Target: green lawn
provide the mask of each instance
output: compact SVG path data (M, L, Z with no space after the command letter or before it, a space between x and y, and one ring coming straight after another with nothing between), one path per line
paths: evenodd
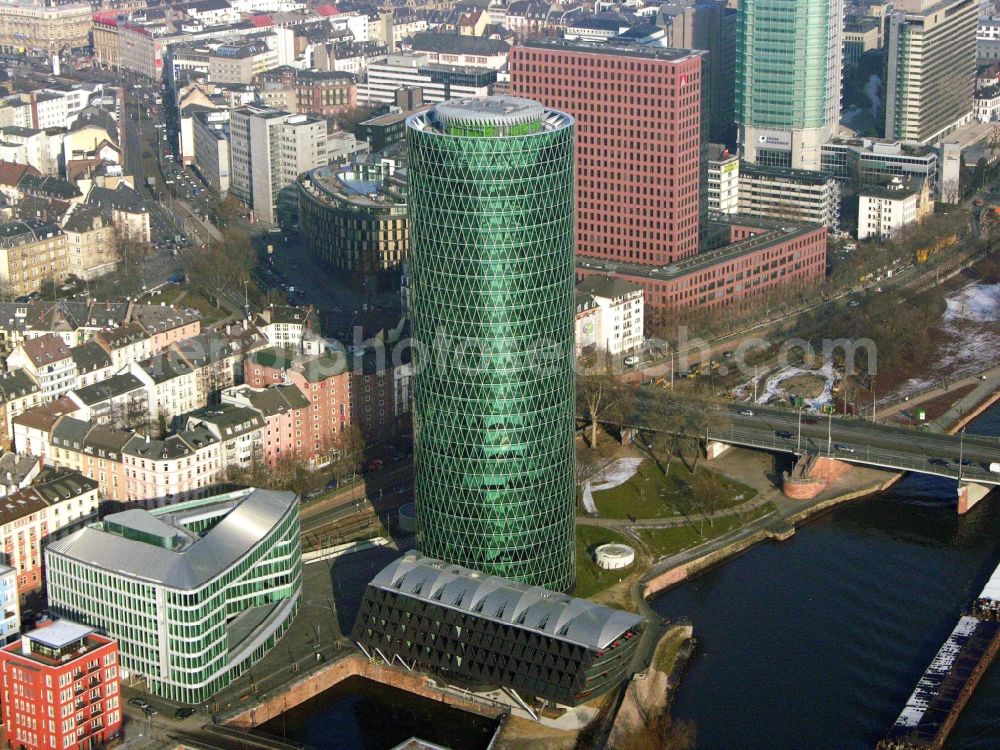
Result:
M601 544L612 543L630 544L628 540L615 531L603 527L578 525L576 531L576 587L573 593L576 597L587 598L617 583L622 578L631 572L632 567L617 571L604 571L597 567L592 555L593 549Z
M696 510L691 501L690 483L693 476L681 460L674 459L666 477L655 461L649 460L643 461L635 475L626 483L610 489L593 493L595 504L601 517L623 519L631 516L642 519L679 517L693 514ZM697 473L700 479L710 479L719 495L715 508L720 509L737 505L753 498L756 493L753 489L699 466Z
M641 537L649 547L654 558L678 553L732 531L775 511L773 503L769 502L749 512L718 518L711 526L706 519L703 525L701 516L692 517L691 522L681 527L639 531Z
M178 304L181 307L186 307L196 309L202 313L202 324L211 324L226 317L227 313L215 306L210 302L201 294L197 292L189 291Z
M150 292L142 296L142 301L151 304L157 304L164 303L172 306L175 302L184 292L183 288L176 284L166 284L154 293ZM183 300L180 306L184 307Z

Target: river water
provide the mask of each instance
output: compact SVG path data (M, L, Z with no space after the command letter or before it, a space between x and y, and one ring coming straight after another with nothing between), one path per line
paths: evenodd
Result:
M762 545L658 597L652 605L663 617L691 619L700 645L675 699L674 715L697 722L699 750L871 749L895 720L926 666L955 625L961 611L979 592L1000 560L1000 498L994 492L962 519L955 513L955 483L928 477L907 477L888 493L840 508L800 528L788 543ZM947 750L1000 749L1000 664L995 664L983 679L948 742ZM968 431L1000 436L1000 408L994 407L970 426Z

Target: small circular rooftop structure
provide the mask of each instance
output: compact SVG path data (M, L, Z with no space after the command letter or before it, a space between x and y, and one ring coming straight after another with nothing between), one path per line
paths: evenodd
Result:
M414 501L400 506L398 513L398 522L400 531L407 533L414 533L416 528L416 507Z
M598 567L604 570L616 570L626 568L633 564L635 557L634 549L631 546L623 544L611 543L598 546L595 550L595 561Z

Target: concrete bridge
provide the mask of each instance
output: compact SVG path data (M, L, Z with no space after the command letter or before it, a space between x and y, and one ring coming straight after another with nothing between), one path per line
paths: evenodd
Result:
M728 404L712 405L703 437L709 457L715 457L731 445L811 457L813 463L818 458L831 461L940 476L956 480L958 487L958 511L964 514L996 486L1000 486L1000 472L990 471L991 464L1000 464L1000 438L966 434L949 435L832 416L791 411L755 405ZM655 431L659 427L643 418L642 399L663 398L660 394L642 393L640 397L640 407L630 426ZM674 399L678 409L705 408Z

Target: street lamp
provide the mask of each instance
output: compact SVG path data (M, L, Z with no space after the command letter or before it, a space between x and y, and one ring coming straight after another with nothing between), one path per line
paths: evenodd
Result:
M958 477L958 481L961 482L962 478L962 474L964 466L964 438L965 428L963 427L960 432L960 447L959 460Z
M798 425L796 437L797 439L796 455L801 455L801 440L802 418L802 409L801 405L798 409Z

